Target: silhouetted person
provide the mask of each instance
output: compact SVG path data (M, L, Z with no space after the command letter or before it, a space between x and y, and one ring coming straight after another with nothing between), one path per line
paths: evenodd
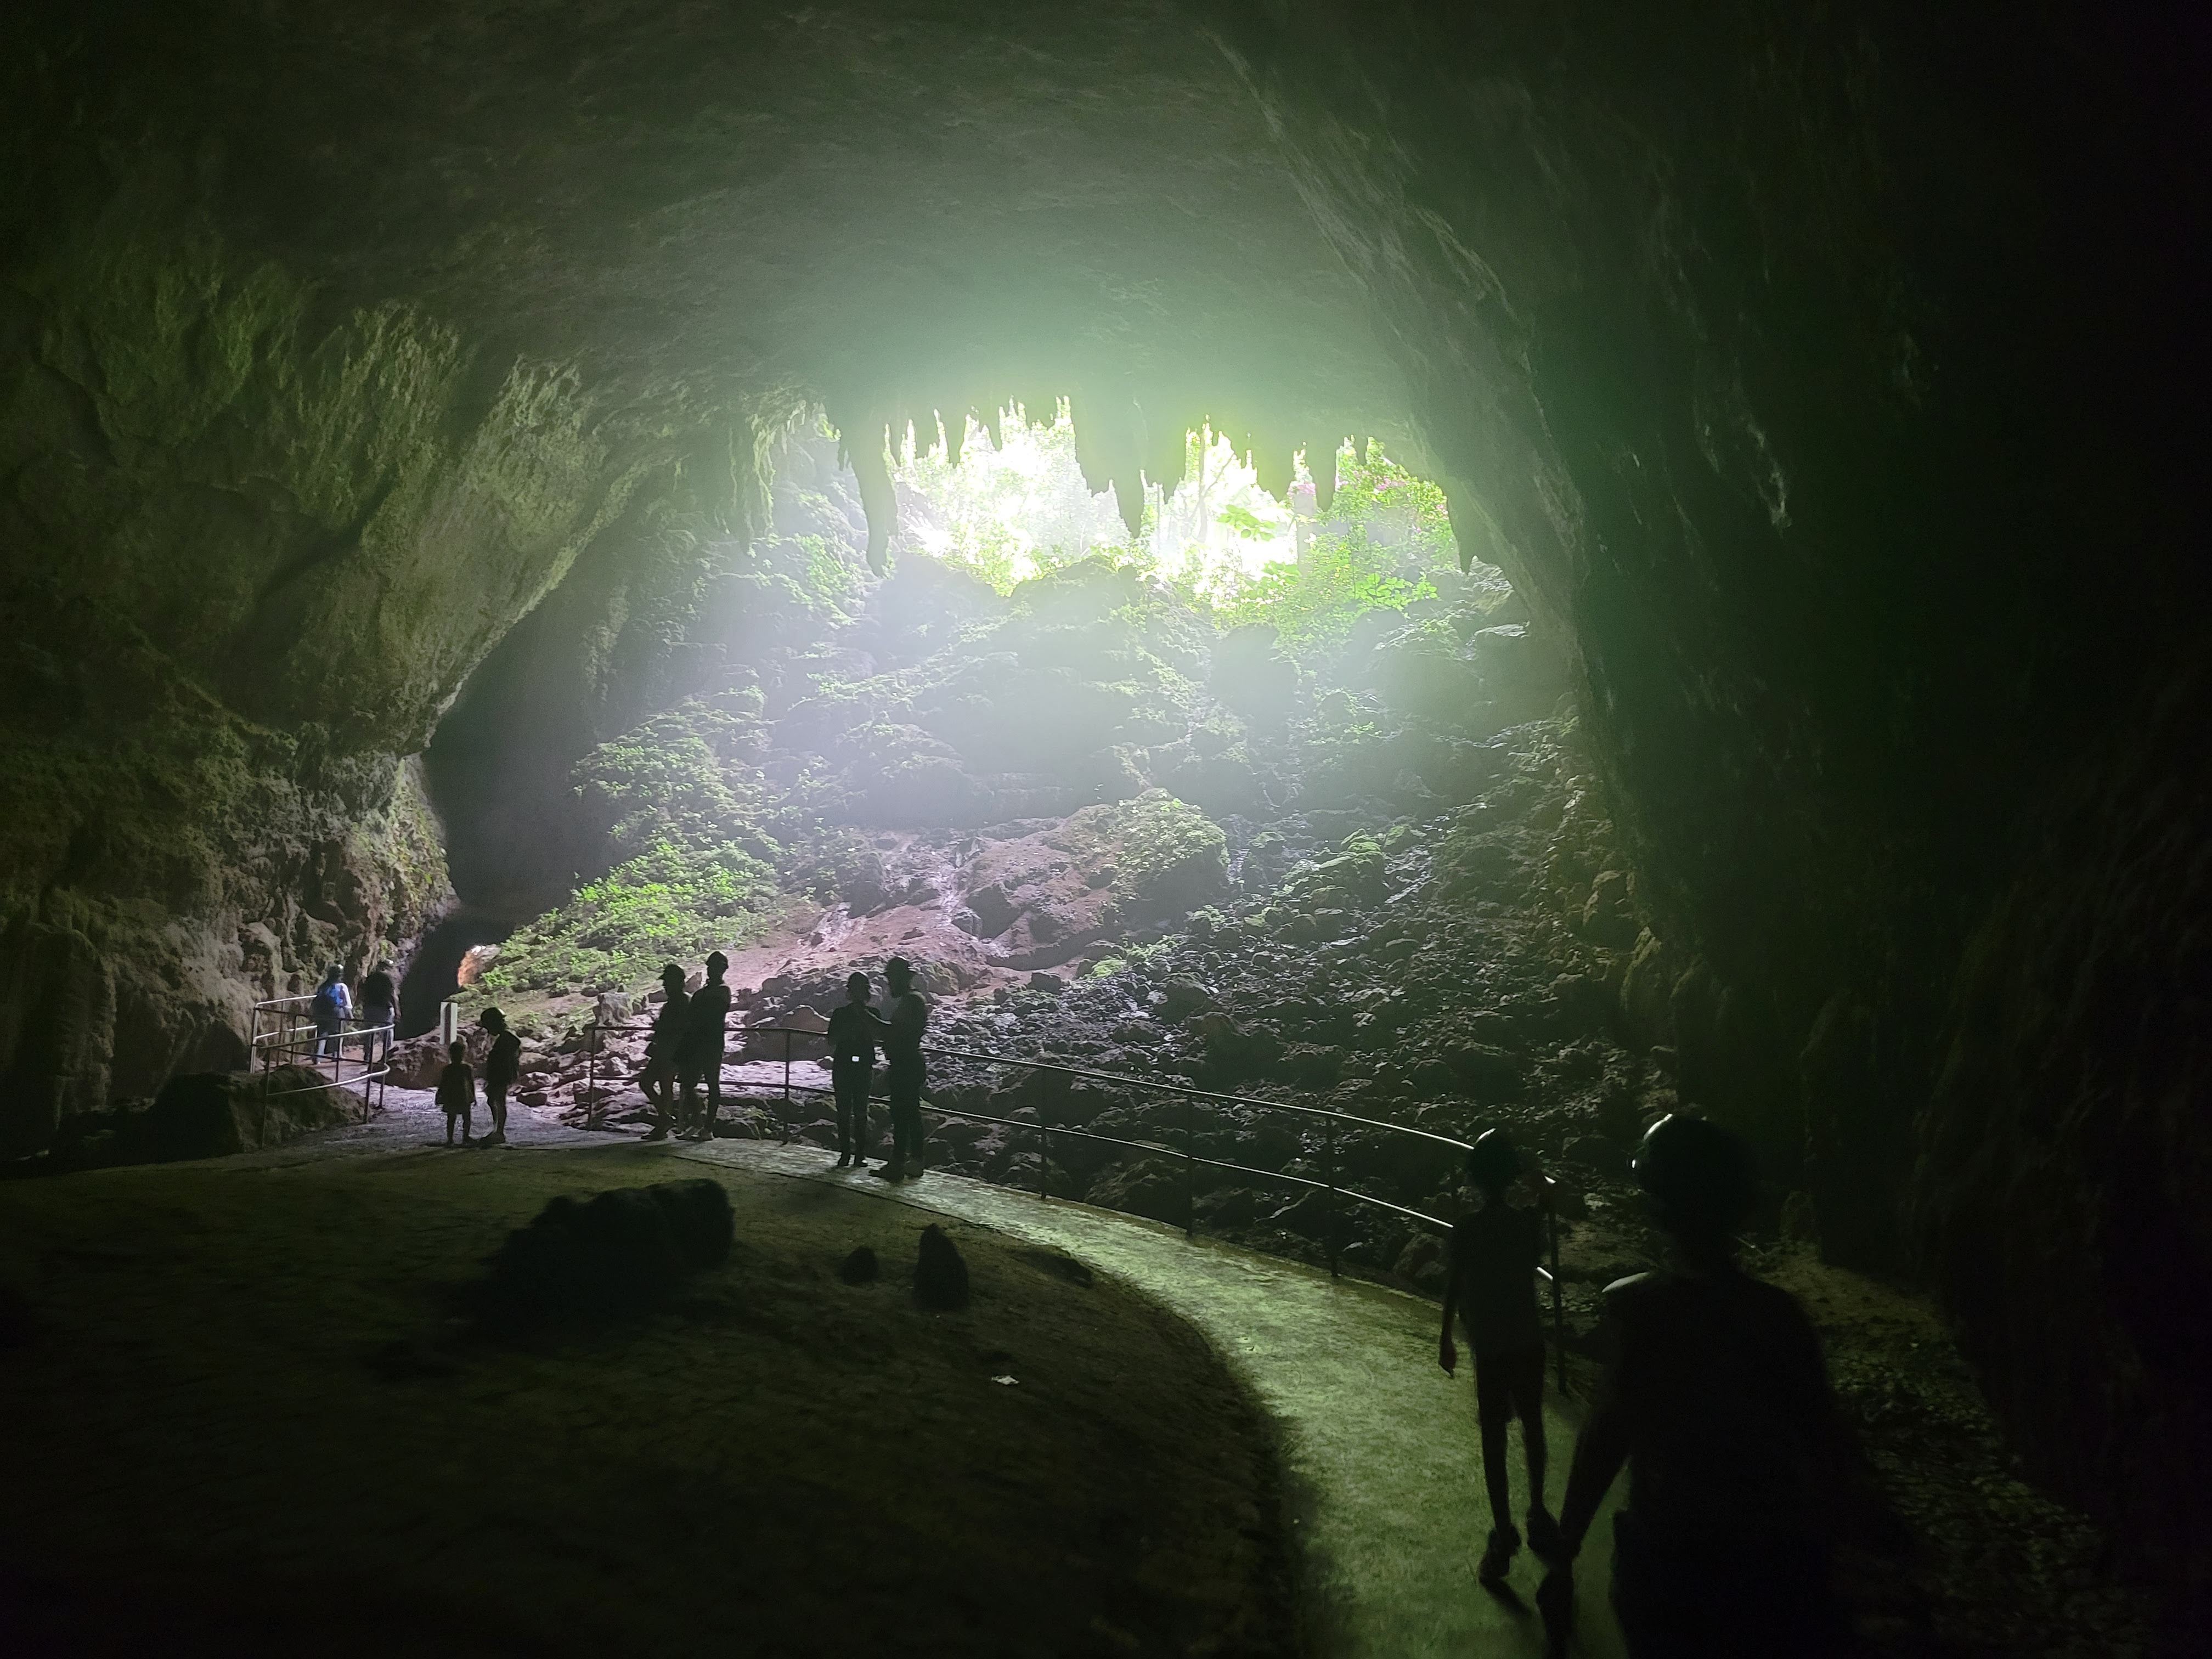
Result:
M494 1035L483 1069L484 1097L492 1122L491 1133L485 1138L487 1144L505 1145L507 1097L520 1071L520 1040L511 1031L501 1009L488 1006L480 1016L479 1024Z
M328 967L310 1002L310 1014L315 1030L315 1059L342 1057L342 1031L351 1010L350 994L342 978L343 964L334 963Z
M449 1061L441 1072L434 1097L446 1116L446 1145L453 1145L456 1121L460 1124L463 1146L472 1145L471 1117L475 1095L474 1073L467 1061L465 1045L458 1040L449 1046Z
M1559 1531L1543 1499L1547 1449L1541 1408L1546 1356L1536 1299L1536 1273L1543 1252L1543 1232L1537 1212L1510 1204L1506 1193L1522 1168L1520 1155L1505 1132L1493 1128L1480 1135L1467 1158L1468 1174L1483 1198L1481 1207L1456 1224L1449 1243L1449 1274L1443 1300L1438 1361L1448 1375L1456 1369L1452 1316L1459 1313L1473 1352L1484 1475L1492 1522L1477 1575L1485 1583L1502 1580L1522 1537L1511 1521L1506 1429L1516 1416L1521 1421L1528 1482L1528 1541L1540 1557L1558 1553Z
M869 1006L870 981L866 973L856 972L848 976L846 1002L833 1011L829 1018L829 1043L831 1053L831 1075L836 1106L839 1154L836 1166L865 1168L868 1151L868 1103L875 1063L878 1030L882 1023Z
M726 955L717 950L706 958L706 980L700 991L690 995L688 1014L677 1058L681 1090L683 1121L695 1138L703 1140L711 1139L719 1109L721 1073L731 993L724 980L729 963ZM696 1091L702 1080L705 1085L705 1116L698 1119Z
M1732 1237L1755 1196L1752 1161L1741 1140L1717 1125L1677 1114L1662 1120L1645 1134L1635 1170L1672 1249L1668 1267L1616 1282L1605 1291L1605 1317L1614 1351L1578 1438L1560 1523L1565 1553L1538 1595L1548 1622L1561 1629L1572 1607L1571 1559L1624 1461L1631 1476L1627 1499L1614 1520L1611 1596L1629 1653L1640 1659L1800 1659L1836 1652L1839 1626L1828 1580L1833 1500L1844 1491L1847 1444L1835 1415L1815 1332L1794 1297L1740 1271Z
M874 1172L882 1178L896 1181L921 1174L921 1102L925 1082L925 1065L921 1047L930 1014L926 999L914 988L911 967L902 957L893 957L886 963L885 976L891 1003L890 1018L878 1024L886 1059L887 1095L893 1133L892 1158Z
M685 973L680 966L669 963L661 973L664 997L647 1041L647 1062L639 1078L641 1087L655 1110L654 1123L646 1139L666 1139L678 1104L678 1057L688 1018L690 999L684 988Z
M397 1013L397 989L387 963L379 962L359 984L357 1023L367 1029L362 1039L363 1066L374 1066L380 1054L389 1054Z

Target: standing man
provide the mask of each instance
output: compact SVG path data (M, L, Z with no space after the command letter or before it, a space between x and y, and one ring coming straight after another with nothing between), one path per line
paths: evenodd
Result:
M700 1140L711 1139L718 1111L727 1014L731 1005L731 991L723 980L729 964L726 956L717 950L706 958L707 980L699 991L690 996L687 1019L678 1052L677 1063L682 1094L681 1110L687 1133ZM699 1120L694 1091L703 1079L705 1086L705 1116Z
M911 965L903 958L896 957L887 961L884 977L893 1008L890 1019L881 1026L885 1056L887 1091L893 1131L893 1150L890 1160L873 1172L882 1178L894 1182L921 1175L921 1103L925 1080L925 1065L921 1047L930 1014L927 1001L914 986Z
M366 1029L362 1042L363 1066L374 1066L380 1053L388 1054L392 1044L397 1013L396 987L387 962L380 960L360 984L358 1023Z
M870 1006L870 982L866 973L856 972L848 976L846 1001L829 1017L829 1042L832 1055L831 1075L836 1107L839 1154L836 1167L866 1168L869 1096L872 1080L878 1030L884 1026Z
M1604 1294L1615 1350L1580 1432L1559 1523L1563 1546L1537 1599L1559 1643L1574 1602L1571 1564L1606 1491L1626 1464L1630 1492L1613 1523L1611 1599L1632 1659L1808 1659L1836 1653L1842 1626L1829 1581L1829 1551L1836 1524L1853 1506L1850 1445L1833 1405L1816 1334L1802 1308L1784 1291L1747 1276L1736 1262L1734 1233L1751 1208L1756 1186L1749 1152L1736 1136L1712 1123L1676 1113L1648 1130L1633 1167L1671 1249L1667 1267L1616 1282Z
M484 1097L492 1121L492 1128L483 1145L506 1145L507 1097L520 1072L520 1039L510 1030L501 1009L488 1006L480 1016L480 1026L493 1035L483 1073Z

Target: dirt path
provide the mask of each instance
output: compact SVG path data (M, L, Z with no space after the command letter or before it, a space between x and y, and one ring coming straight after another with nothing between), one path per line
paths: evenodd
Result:
M1540 1570L1526 1553L1516 1561L1509 1593L1485 1593L1473 1576L1488 1521L1480 1488L1470 1369L1449 1380L1434 1366L1435 1310L1411 1296L1200 1238L1147 1221L937 1173L896 1188L834 1170L826 1152L726 1140L680 1150L677 1157L778 1175L969 1221L1067 1253L1137 1287L1191 1322L1224 1354L1277 1421L1294 1498L1313 1652L1325 1656L1540 1655L1545 1646L1532 1600ZM1605 1601L1607 1520L1601 1515L1579 1576L1579 1654L1605 1659L1621 1651ZM1563 1494L1574 1425L1556 1406L1547 1413L1553 1452L1548 1485L1555 1508Z

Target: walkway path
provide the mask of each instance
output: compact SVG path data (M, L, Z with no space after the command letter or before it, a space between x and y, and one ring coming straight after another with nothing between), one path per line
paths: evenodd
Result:
M1216 1345L1279 1422L1303 1555L1308 1619L1316 1655L1406 1659L1425 1655L1538 1656L1545 1648L1532 1597L1540 1570L1526 1553L1516 1559L1510 1594L1485 1592L1473 1576L1488 1522L1480 1486L1470 1365L1449 1380L1435 1364L1436 1310L1413 1297L1200 1237L1138 1218L935 1172L897 1187L835 1169L829 1154L813 1147L733 1140L676 1148L673 1156L836 1186L862 1197L955 1217L1064 1251L1140 1288L1194 1324ZM1579 1574L1580 1629L1575 1652L1601 1659L1621 1652L1604 1599L1608 1523L1601 1517ZM1553 1506L1563 1490L1573 1425L1548 1406Z

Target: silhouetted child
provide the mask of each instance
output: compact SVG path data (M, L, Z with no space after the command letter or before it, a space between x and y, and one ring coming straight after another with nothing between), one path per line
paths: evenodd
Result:
M1557 1526L1543 1501L1547 1447L1541 1413L1545 1353L1534 1280L1542 1254L1542 1227L1536 1212L1510 1204L1505 1194L1521 1170L1520 1156L1504 1131L1493 1129L1481 1135L1468 1157L1468 1174L1482 1195L1482 1206L1457 1223L1449 1243L1449 1274L1443 1303L1438 1361L1448 1374L1456 1370L1452 1319L1459 1312L1474 1353L1477 1404L1485 1480L1493 1522L1477 1573L1486 1583L1501 1580L1522 1538L1512 1522L1506 1454L1508 1425L1516 1415L1521 1421L1528 1477L1529 1542L1540 1555L1550 1555L1558 1547Z
M1792 1296L1741 1273L1732 1234L1749 1211L1755 1191L1749 1152L1735 1135L1707 1121L1675 1114L1647 1132L1634 1169L1670 1245L1670 1264L1607 1287L1604 1322L1613 1353L1580 1432L1560 1522L1563 1551L1537 1597L1559 1644L1573 1608L1571 1560L1624 1462L1631 1490L1614 1522L1611 1595L1628 1651L1638 1659L1803 1659L1835 1651L1840 1626L1828 1579L1832 1530L1850 1519L1855 1495L1850 1443L1834 1411L1814 1329Z
M461 1127L463 1146L472 1145L471 1128L475 1092L475 1074L467 1061L465 1045L458 1040L449 1046L449 1062L441 1071L435 1097L446 1117L446 1143L452 1146L457 1118Z
M486 1144L506 1145L507 1098L519 1073L520 1048L520 1038L510 1030L501 1009L490 1006L480 1015L479 1025L494 1035L483 1072L484 1098L493 1123L490 1133L485 1139Z
M832 1054L831 1074L836 1106L839 1154L836 1166L866 1169L869 1097L875 1065L878 1020L869 1005L870 982L866 974L854 971L847 981L848 1001L831 1012L829 1020L829 1043Z

